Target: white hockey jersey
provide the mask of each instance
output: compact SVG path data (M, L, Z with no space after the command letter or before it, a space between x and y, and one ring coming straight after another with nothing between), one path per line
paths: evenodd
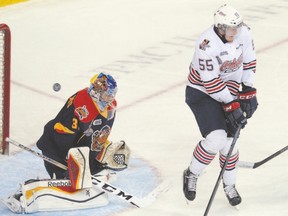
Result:
M233 42L224 43L215 32L212 26L203 33L197 40L195 46L195 51L192 62L191 62L187 85L197 89L209 95L214 99L220 102L228 103L237 98L237 94L239 90L241 83L243 83L247 86L253 86L253 76L256 70L256 56L251 31L245 24L239 29L239 31Z

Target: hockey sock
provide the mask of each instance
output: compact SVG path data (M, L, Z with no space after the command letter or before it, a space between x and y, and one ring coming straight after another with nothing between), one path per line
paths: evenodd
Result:
M239 158L239 154L237 150L237 152L229 158L225 171L223 175L223 183L227 185L231 185L235 184L236 180L237 169L236 168L236 164ZM219 157L220 167L222 168L225 162L226 158L226 156L220 153Z
M193 153L192 161L190 165L190 170L193 174L198 175L200 175L207 165L209 165L214 158L216 154L211 152L207 151L201 143L201 140L196 147Z

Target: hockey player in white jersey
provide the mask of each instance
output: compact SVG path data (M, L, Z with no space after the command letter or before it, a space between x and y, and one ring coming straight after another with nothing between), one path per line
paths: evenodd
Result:
M214 13L214 25L209 28L196 40L195 51L190 67L186 89L186 102L192 111L196 120L203 138L195 147L190 165L183 173L183 189L185 197L191 201L195 199L196 195L196 186L197 180L202 171L209 165L219 151L220 166L222 167L226 159L234 135L238 126L244 127L257 108L258 104L256 96L256 90L253 86L253 78L256 68L256 59L254 46L250 28L243 23L242 17L237 10L227 5L223 5ZM236 164L239 158L238 150L236 145L230 157L222 179L224 190L230 204L234 206L241 203L241 197L235 187L236 179Z

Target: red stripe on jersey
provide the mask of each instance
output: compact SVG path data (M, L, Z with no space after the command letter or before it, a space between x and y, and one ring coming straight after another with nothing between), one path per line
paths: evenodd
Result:
M204 82L205 89L206 88L208 88L212 86L218 85L224 82L219 78L217 78L209 81Z
M202 82L200 82L194 78L191 74L188 75L188 79L192 84L201 85L202 85Z
M232 95L237 96L238 94L238 90L233 89L235 88L231 88L228 86L227 85L228 89Z
M195 76L196 79L201 80L200 74L192 68L191 67L190 74L193 74L191 75Z
M240 85L240 84L235 81L228 81L227 80L226 85L228 85L235 88L235 89L239 89Z
M192 68L191 67L190 72L188 76L188 80L193 84L200 85L202 85L201 77L200 76L197 72L198 71L196 71Z
M222 81L221 83L219 83L215 86L206 88L206 86L204 85L208 93L211 94L216 93L223 90L226 86Z
M254 69L256 68L256 60L254 60L248 63L243 63L243 70Z
M226 85L228 88L232 95L237 96L237 95L239 91L240 84L235 81L228 81L227 80Z

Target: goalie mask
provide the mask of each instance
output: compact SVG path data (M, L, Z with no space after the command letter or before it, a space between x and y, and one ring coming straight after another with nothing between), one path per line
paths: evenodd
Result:
M221 36L225 37L225 38L228 42L232 42L234 38L238 33L240 28L243 24L243 20L242 17L237 10L232 7L225 4L220 7L214 14L214 24L218 31Z
M100 72L102 73L97 74L91 78L90 83L91 83L88 89L88 92L92 99L96 102L99 107L99 108L102 112L108 105L113 106L113 102L115 98L117 91L117 84L113 77L111 75L107 74Z

